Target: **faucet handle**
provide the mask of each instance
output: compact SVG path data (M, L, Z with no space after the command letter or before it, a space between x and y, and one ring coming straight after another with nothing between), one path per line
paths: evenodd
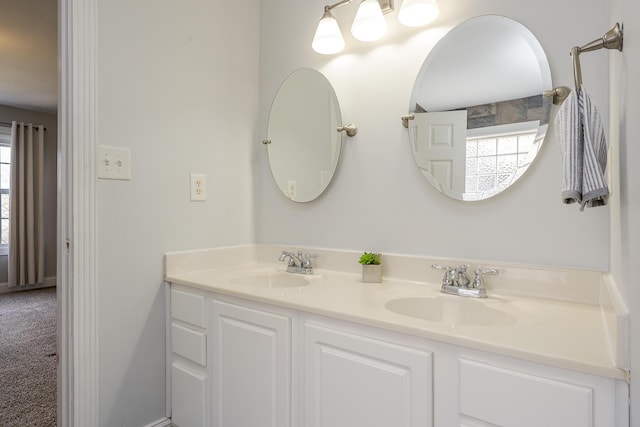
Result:
M445 266L436 264L432 264L432 269L442 270L446 270L443 279L443 285L453 285L455 277L455 269L449 266Z
M312 262L311 259L314 258L318 258L320 254L316 253L312 254L306 253L308 254L304 254L303 259L302 267L310 267L312 266Z
M484 289L483 275L493 275L495 276L499 274L497 269L489 269L485 270L481 269L476 269L475 271L474 269L475 276L472 285L473 288Z

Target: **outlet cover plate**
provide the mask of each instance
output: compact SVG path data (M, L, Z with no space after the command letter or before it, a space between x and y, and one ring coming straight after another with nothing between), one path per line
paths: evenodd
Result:
M190 173L190 195L191 201L205 201L207 196L206 191L206 175L202 174Z

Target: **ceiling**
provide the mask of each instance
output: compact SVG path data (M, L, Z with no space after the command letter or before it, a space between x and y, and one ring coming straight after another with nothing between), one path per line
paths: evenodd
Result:
M0 104L48 112L57 112L58 75L57 32L57 0L0 0Z

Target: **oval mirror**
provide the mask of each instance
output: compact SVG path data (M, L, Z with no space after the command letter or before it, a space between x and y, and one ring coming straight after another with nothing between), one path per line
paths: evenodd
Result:
M416 164L426 180L445 195L460 200L483 200L502 192L520 178L534 160L543 143L548 125L552 101L552 97L544 94L552 89L551 74L547 59L541 45L528 29L514 20L500 16L491 15L472 18L455 27L440 40L428 55L419 72L411 94L410 109L414 116L409 122L410 140Z
M343 134L337 130L341 122L341 115L338 100L331 85L324 75L314 69L298 69L286 78L277 92L270 111L268 126L268 156L271 172L280 191L288 198L297 202L306 202L314 200L326 189L335 173L341 150Z

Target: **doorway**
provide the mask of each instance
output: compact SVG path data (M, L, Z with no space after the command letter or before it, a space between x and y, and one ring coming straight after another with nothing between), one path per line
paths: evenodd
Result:
M58 51L57 45L58 23L58 6L55 0L25 0L5 4L0 19L0 124L8 133L8 139L0 138L0 194L2 201L0 237L0 302L2 355L8 357L11 363L3 363L1 375L4 384L1 392L4 405L0 411L2 425L30 425L29 416L42 420L41 425L55 425L56 413L56 389L55 384L57 355L56 344L56 311L57 225L57 131ZM11 121L44 125L44 202L45 282L13 288L8 286L8 225L10 220L8 204L11 190L6 181L12 167L10 157ZM40 287L51 287L43 290L32 290ZM20 400L13 401L20 394Z

